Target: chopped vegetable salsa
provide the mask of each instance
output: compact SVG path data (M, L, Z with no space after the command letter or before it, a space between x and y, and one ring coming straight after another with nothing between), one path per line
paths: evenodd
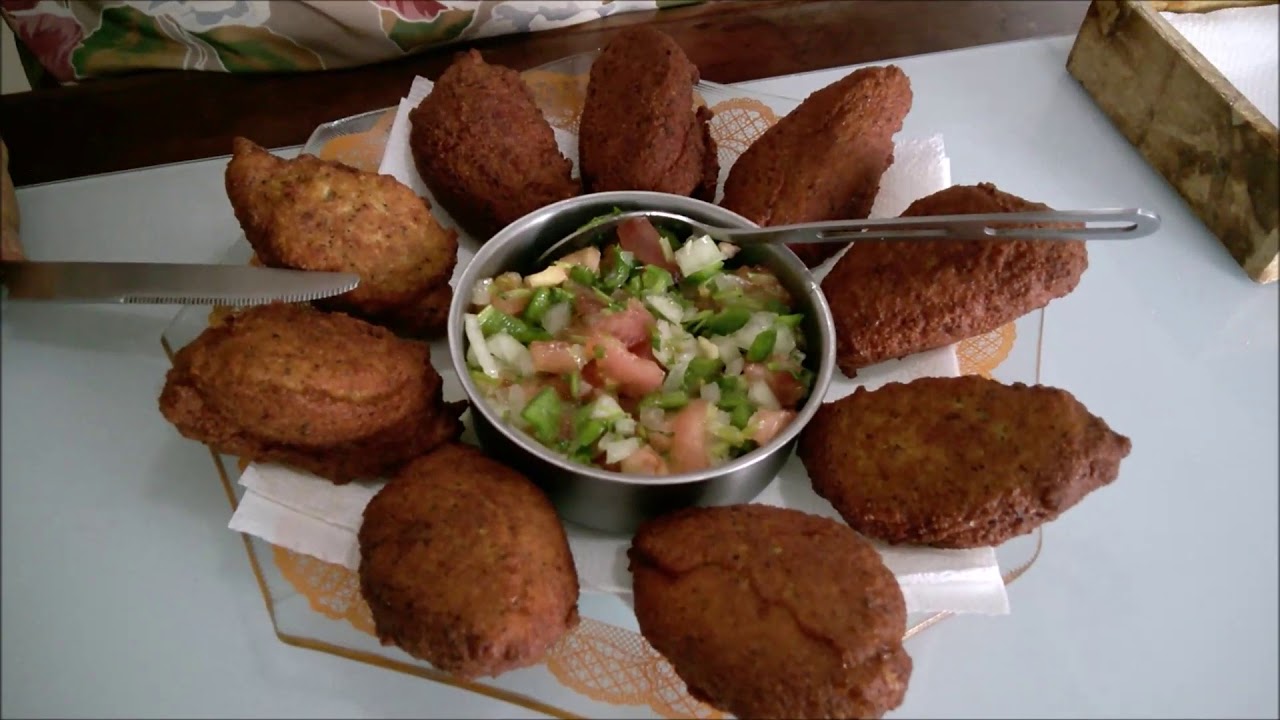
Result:
M485 401L508 423L573 461L614 471L652 475L688 472L718 466L769 442L791 422L809 394L813 378L804 365L804 338L791 296L769 270L751 266L729 267L738 248L698 234L683 240L643 218L626 220L603 246L580 249L525 277L511 271L479 282L472 290L471 311L464 316L468 368Z

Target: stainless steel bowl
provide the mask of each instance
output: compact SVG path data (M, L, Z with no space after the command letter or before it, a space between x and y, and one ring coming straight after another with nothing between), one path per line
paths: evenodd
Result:
M718 206L686 197L658 193L625 191L584 195L547 206L515 221L485 243L464 271L455 289L448 320L448 338L451 358L470 403L472 421L485 452L518 469L546 491L563 519L601 531L628 533L648 518L691 505L723 505L750 501L772 481L793 450L798 435L817 410L829 386L834 366L834 329L830 310L816 282L795 255L784 247L761 246L742 250L737 259L771 268L791 294L804 318L801 326L807 340L806 363L815 376L811 394L795 420L770 443L723 465L702 471L655 478L611 472L580 465L552 453L523 432L500 421L473 383L465 361L466 343L463 321L476 281L512 270L526 274L536 269L530 265L542 251L593 218L619 208L626 210L656 209L679 213L703 222L728 227L754 227L750 221Z

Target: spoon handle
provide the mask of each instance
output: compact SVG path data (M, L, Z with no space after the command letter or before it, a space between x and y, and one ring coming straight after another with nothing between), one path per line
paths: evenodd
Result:
M793 244L845 243L862 240L922 241L927 240L984 240L1004 238L1047 240L1121 240L1134 239L1154 233L1160 226L1160 217L1153 212L1142 209L1096 209L1068 211L1043 211L914 217L809 223L744 230L716 228L715 239L741 245L784 243ZM1079 224L1074 227L1062 225L1055 227L1018 227L1019 224Z

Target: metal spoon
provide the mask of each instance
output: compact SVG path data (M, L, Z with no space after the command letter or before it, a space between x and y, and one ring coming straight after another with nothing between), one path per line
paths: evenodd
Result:
M1129 240L1151 235L1161 226L1157 213L1143 209L1094 209L1090 210L1016 212L819 222L746 229L734 229L712 226L675 213L651 210L625 212L593 225L581 228L554 244L539 256L536 264L596 243L598 237L634 217L680 224L691 234L706 235L717 241L742 246L765 244L799 244L846 243L858 240L922 241L929 240L985 240L1007 238L1059 241L1082 240ZM1083 223L1083 227L1014 227L1010 224Z

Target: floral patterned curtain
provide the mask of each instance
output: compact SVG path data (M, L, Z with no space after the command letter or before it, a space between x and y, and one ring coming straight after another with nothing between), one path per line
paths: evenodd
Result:
M0 0L0 11L18 39L29 76L44 73L61 82L150 69L180 69L238 73L311 71L344 68L389 60L447 44L491 36L571 26L619 13L689 4L700 0L615 0L602 2L533 0L207 0Z

